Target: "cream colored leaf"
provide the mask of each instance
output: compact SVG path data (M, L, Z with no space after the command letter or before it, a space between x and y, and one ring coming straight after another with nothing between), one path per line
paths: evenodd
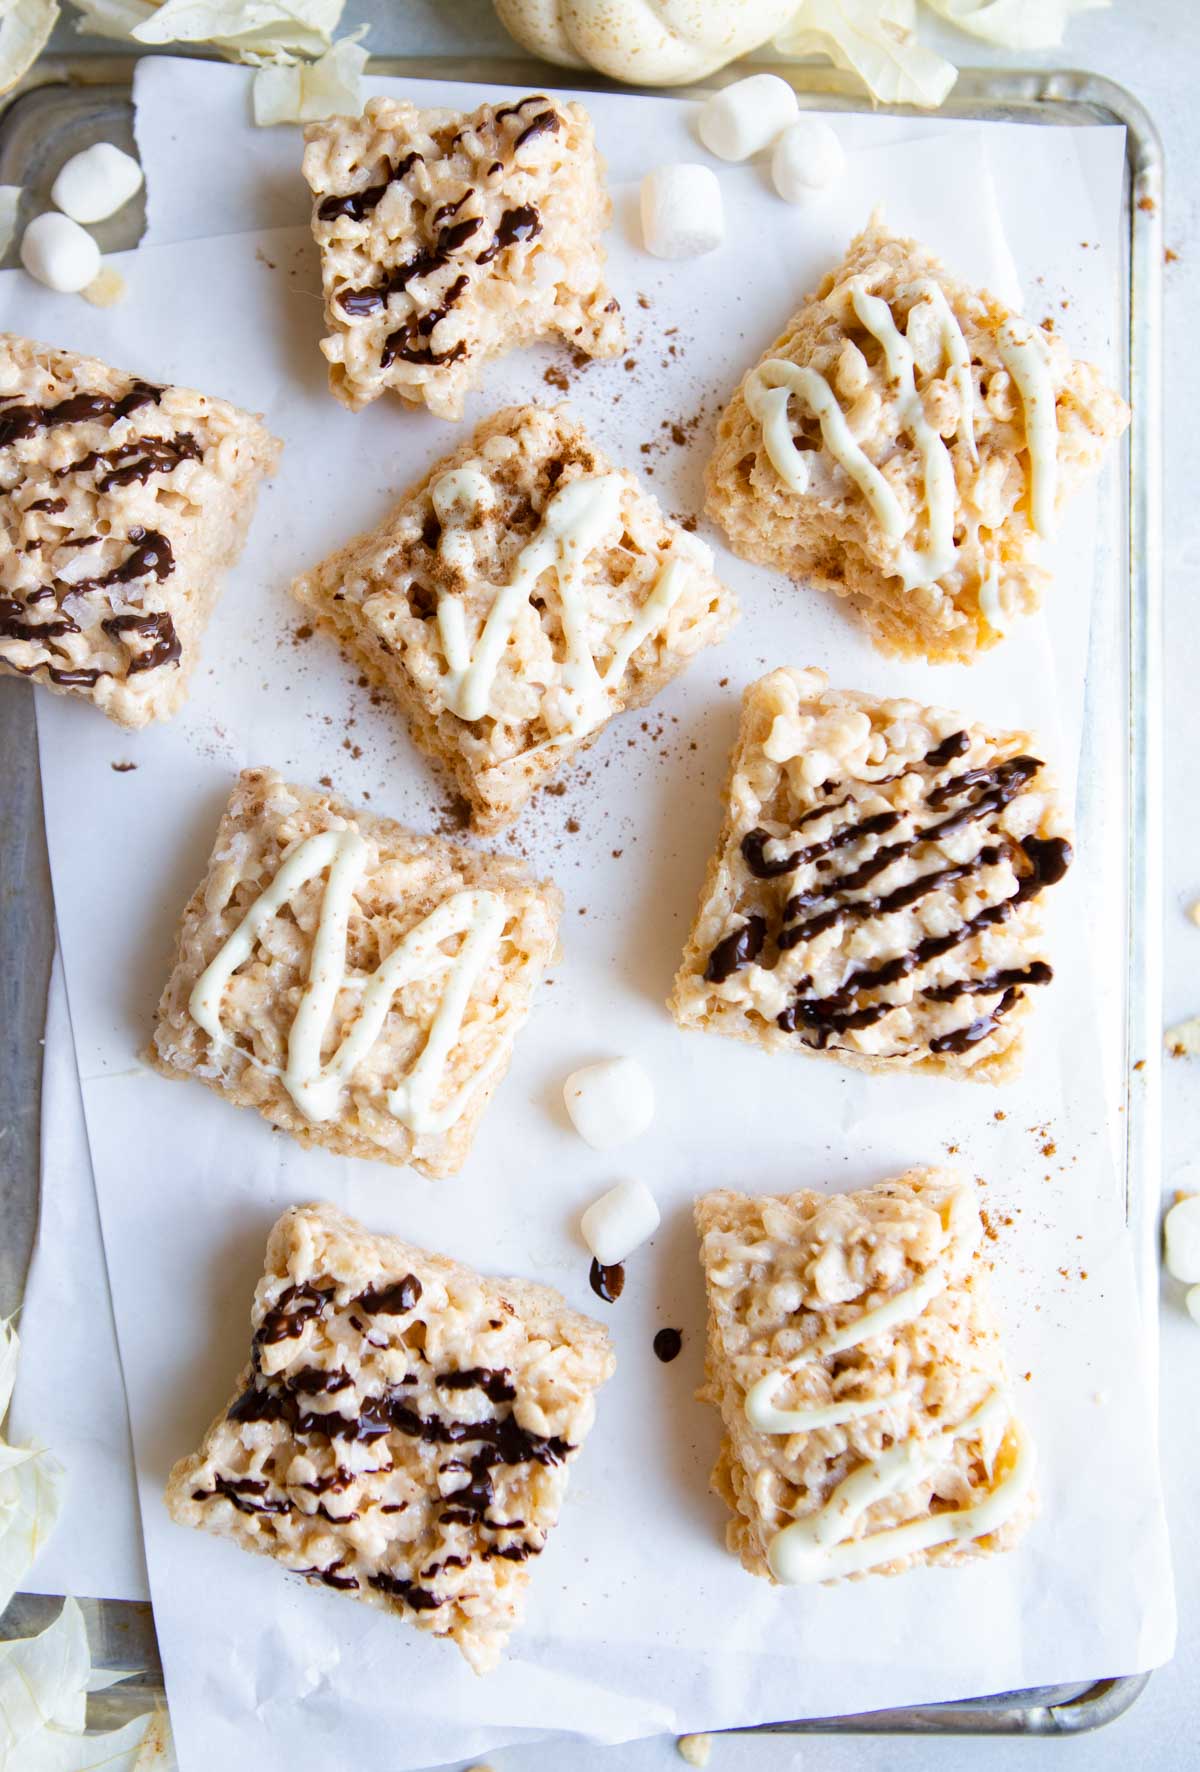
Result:
M339 40L326 54L313 63L289 67L263 67L256 73L253 85L254 122L261 127L283 123L306 122L339 115L359 116L363 103L361 77L370 54L358 43L359 34Z
M13 1391L19 1357L20 1340L10 1320L0 1321L0 1429L6 1418ZM3 185L0 189L0 199L7 193L12 193L11 210L14 223L22 187ZM1 253L4 249L6 242L0 248ZM0 221L4 214L0 210Z
M43 49L59 16L58 0L0 0L0 93L7 92L18 82Z
M875 98L884 103L906 103L925 108L935 108L945 100L957 77L957 68L919 41L915 33L915 0L806 0L774 45L784 54L795 56L826 54L836 66L855 73Z
M21 1772L150 1772L150 1767L165 1769L167 1763L161 1758L146 1758L146 1751L154 1718L148 1715L135 1719L116 1731L88 1734L48 1728L24 1745L20 1764Z
M76 24L77 31L123 40L130 38L135 30L152 16L156 9L150 0L71 0L79 14Z
M7 1606L52 1530L59 1514L65 1473L56 1459L46 1449L34 1447L23 1461L0 1472L0 1612Z
M1111 0L925 0L932 10L966 33L1004 47L1021 50L1040 49L1061 46L1071 15L1084 11L1106 9Z
M19 1749L47 1725L81 1729L84 1725L90 1656L83 1617L76 1600L67 1599L54 1623L36 1636L0 1642L0 1766L8 1766Z
M330 46L345 0L269 0L166 0L132 32L138 42L160 44L179 41L220 43L230 47L244 45L254 48L278 47L316 55Z

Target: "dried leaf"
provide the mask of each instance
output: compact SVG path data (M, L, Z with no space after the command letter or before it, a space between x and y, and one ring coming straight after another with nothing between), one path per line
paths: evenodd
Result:
M0 0L0 94L8 91L16 84L43 49L59 16L59 8L55 0Z
M256 73L253 85L254 121L260 127L292 122L307 122L340 115L358 116L362 108L361 74L369 57L358 41L361 32L338 41L326 54L313 63L288 67L263 67Z
M110 1676L93 1674L84 1620L77 1602L67 1598L55 1622L35 1637L0 1642L0 1767L29 1772L136 1772L154 1763L142 1756L157 1719L148 1714L111 1733L84 1734L87 1692L114 1681Z
M1061 46L1071 16L1078 12L1105 9L1111 0L925 0L932 10L964 32L1000 46L1020 50L1041 49Z
M0 1468L0 1612L6 1607L53 1529L60 1511L64 1472L58 1461L45 1448L31 1447L23 1450L25 1455L16 1462Z
M934 109L944 101L958 76L955 66L918 41L915 30L915 0L804 0L793 20L774 44L782 53L794 56L824 54L838 67L855 72L875 98L885 103L904 103Z
M147 0L73 0L81 15L79 28L108 36L157 45L179 42L208 43L234 59L253 65L291 63L299 56L320 56L329 48L344 6L344 0L166 0L159 6Z

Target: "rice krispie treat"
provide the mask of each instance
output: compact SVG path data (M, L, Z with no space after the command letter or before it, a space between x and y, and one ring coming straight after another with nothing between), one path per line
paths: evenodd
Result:
M273 472L281 446L254 416L204 393L146 382L90 358L0 332L0 621L0 669L26 676L58 692L83 696L124 727L138 727L173 714L185 699L201 636L219 592L221 576L240 554L262 477Z
M742 383L719 423L717 446L708 468L708 510L741 556L778 567L849 600L881 650L963 661L997 642L1016 617L1037 608L1044 573L1033 563L1038 538L1050 536L1065 500L1097 469L1106 445L1128 424L1128 409L1091 364L1074 360L1052 330L1032 325L988 295L957 283L925 247L889 234L875 217Z
M1073 852L1051 778L1027 734L967 725L953 712L827 688L824 672L780 668L747 689L727 794L725 819L670 1005L678 1024L748 1039L770 1050L800 1048L867 1071L910 1068L994 1083L1016 1072L1032 994L1053 977L1041 941L1038 896L1064 876Z
M557 1291L521 1279L490 1279L394 1237L374 1235L329 1205L308 1205L286 1211L270 1232L265 1273L254 1294L251 1352L228 1408L210 1426L198 1454L180 1460L171 1473L165 1500L172 1517L279 1560L286 1569L394 1613L423 1631L452 1639L477 1673L493 1668L520 1616L532 1561L543 1551L567 1491L568 1471L594 1421L594 1394L616 1365L603 1327L568 1308Z
M707 546L667 518L627 471L614 469L565 410L530 406L498 412L408 492L384 521L295 582L294 594L399 704L420 747L451 770L481 832L510 824L538 785L559 774L580 746L592 740L614 713L649 702L699 649L725 636L737 612L733 599L715 576Z
M455 1173L464 1162L484 1107L509 1065L514 1037L528 1015L535 986L555 953L562 897L552 883L532 881L522 863L409 831L390 820L351 809L325 793L288 785L274 770L243 771L222 820L205 877L183 911L175 963L161 998L148 1060L166 1075L201 1080L236 1105L251 1107L303 1144L413 1167L430 1177Z
M719 1408L726 1432L711 1485L732 1511L726 1540L749 1572L789 1584L839 1580L869 1573L897 1574L919 1563L957 1564L1012 1547L1034 1513L1032 1446L1012 1409L1000 1343L976 1254L982 1226L975 1191L957 1175L939 1169L918 1169L860 1191L831 1197L812 1191L759 1198L721 1190L702 1197L695 1206L708 1299L707 1383L700 1397Z
M303 172L314 195L313 230L321 255L331 390L356 411L388 389L446 419L461 417L464 397L489 359L553 334L591 357L612 356L625 345L619 305L606 288L601 234L612 213L590 119L578 103L531 95L516 102L483 105L472 115L376 97L360 116L315 123L307 128Z

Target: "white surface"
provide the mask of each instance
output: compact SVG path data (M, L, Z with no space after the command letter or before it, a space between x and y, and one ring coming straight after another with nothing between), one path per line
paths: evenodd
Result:
M23 1585L26 1591L139 1600L149 1598L131 1457L126 1403L120 1368L60 958L56 955L48 999L42 1090L41 1191L37 1249L29 1272L20 1318L22 1348L8 1431L14 1443L36 1440L52 1448L67 1472L58 1529L46 1542Z
M86 1091L104 1194L110 1253L113 1253L122 1337L139 1415L135 1423L144 1470L143 1500L153 1541L161 1533L164 1560L156 1572L156 1598L170 1664L172 1610L203 1607L209 1582L203 1572L218 1554L230 1565L220 1603L221 1624L213 1629L228 1632L227 1620L245 1615L255 1621L254 1643L261 1641L261 1602L239 1605L237 1594L264 1595L276 1615L303 1615L316 1631L335 1619L338 1644L352 1637L361 1648L376 1621L347 1618L343 1601L332 1616L321 1604L332 1596L279 1596L279 1575L248 1560L162 1525L157 1489L161 1485L163 1454L194 1437L195 1424L221 1396L244 1342L244 1300L259 1257L251 1226L260 1240L266 1203L296 1197L301 1175L344 1184L336 1191L377 1223L386 1223L399 1190L390 1176L385 1194L370 1170L341 1174L326 1158L284 1149L258 1122L236 1115L234 1166L224 1164L211 1139L220 1135L232 1111L192 1089L185 1100L177 1087L122 1074L140 1037L144 1006L157 989L168 925L177 898L144 858L164 854L171 857L180 902L211 835L211 815L227 781L230 753L261 756L258 733L273 729L270 756L314 776L327 753L301 711L329 706L347 677L324 656L302 666L264 650L245 659L239 637L225 628L213 634L208 667L220 664L220 684L202 677L193 714L169 730L138 741L139 774L117 779L116 788L133 790L119 804L123 828L135 834L141 821L142 839L102 858L112 876L105 889L126 906L131 927L137 929L136 957L128 959L131 988L114 997L113 967L119 956L89 948L82 925L71 934L70 896L61 862L72 839L71 819L62 815L85 795L94 803L115 790L106 755L82 756L78 744L78 720L92 721L89 709L48 702L41 710L50 785L51 837L57 865ZM925 1638L930 1666L907 1670L897 1689L895 1644L911 1638L904 1613L937 1577L913 1576L910 1582L823 1596L820 1613L785 1615L794 1634L790 1653L776 1664L789 1712L796 1703L842 1708L864 1700L867 1685L873 1702L885 1702L893 1690L909 1696L983 1684L980 1665L967 1665L983 1646L972 1634L984 1613L1001 1642L986 1645L986 1674L999 1681L1052 1677L1046 1665L1031 1667L1046 1645L1035 1640L1045 1632L1068 1662L1079 1653L1084 1659L1077 1670L1081 1676L1095 1671L1099 1640L1083 1640L1099 1624L1106 1634L1116 1615L1127 1629L1124 1647L1131 1659L1156 1652L1150 1640L1134 1641L1138 1600L1114 1589L1111 1603L1095 1581L1090 1549L1116 1496L1104 1489L1104 1477L1082 1496L1072 1495L1070 1510L1053 1509L1056 1459L1048 1457L1049 1517L1057 1513L1056 1531L1044 1529L1025 1554L1042 1608L1024 1644L1014 1627L1010 1576L1004 1562L954 1578L954 1590L928 1589L937 1595L938 1619ZM560 995L544 1007L518 1052L518 1070L492 1110L490 1128L504 1141L503 1122L499 1118L506 1105L519 1117L523 1104L519 1081L523 1064L528 1094L528 1060L563 1050L565 1020L588 1001L587 978L604 978L604 1006L597 1004L593 1032L646 1018L647 1039L658 1036L664 1023L661 1011L643 990L647 969L669 976L708 846L708 824L716 824L713 783L699 783L700 772L719 777L733 709L712 689L718 667L744 681L766 661L755 657L757 643L748 620L739 639L700 664L660 707L692 721L703 706L712 715L696 728L696 759L690 764L699 791L691 816L678 788L669 804L662 801L657 782L641 782L628 794L640 759L625 754L602 795L588 795L590 825L580 859L589 866L590 914L571 946L580 956L574 975L569 961ZM676 1124L666 1116L657 1151L676 1206L674 1226L668 1222L667 1238L674 1238L673 1254L657 1260L664 1288L684 1284L683 1256L690 1235L681 1219L682 1202L705 1183L727 1180L737 1170L765 1185L786 1186L805 1179L829 1179L825 1145L836 1145L850 1171L847 1182L877 1173L927 1150L930 1133L920 1131L929 1108L937 1109L937 1085L921 1091L919 1109L906 1104L904 1090L840 1077L836 1093L821 1070L813 1080L797 1075L793 1086L803 1101L812 1147L791 1157L782 1173L769 1113L777 1096L777 1073L756 1055L723 1049L720 1042L675 1043L691 1086L676 1101ZM425 421L408 420L402 442L389 415L377 412L351 421L330 410L309 361L290 363L291 328L279 325L277 292L264 283L267 268L252 256L254 240L186 253L145 254L137 261L144 288L154 291L153 313L170 318L170 336L158 340L158 360L164 373L205 380L219 388L218 369L234 375L243 398L270 406L281 429L298 440L303 434L299 421L305 401L319 396L325 473L336 460L348 476L338 507L347 529L354 527L354 507L379 498L377 447L384 436L395 438L388 473L402 481L413 470L403 445L426 451L431 437L446 434ZM1095 1431L1095 1411L1100 1406L1137 1420L1138 1374L1121 1359L1103 1356L1105 1337L1121 1329L1121 1345L1128 1348L1129 1294L1121 1305L1123 1240L1105 1192L1096 1197L1103 1162L1103 1139L1087 1152L1088 1161L1056 1187L1054 1204L1045 1207L1038 1198L1041 1233L1000 1274L1001 1287L1010 1294L1010 1316L1017 1318L1012 1305L1030 1292L1047 1301L1041 1325L1035 1311L1018 1323L1014 1337L1017 1370L1045 1336L1054 1344L1038 1364L1046 1384L1057 1393L1052 1411L1032 1405L1044 1444L1052 1455L1054 1445ZM950 160L933 140L870 157L856 156L857 169L874 195L897 183L892 215L899 225L912 225L969 275L1003 276L986 224L979 167L971 168L970 135L962 132ZM635 1420L643 1420L647 1402L664 1376L646 1372L646 1343L657 1319L654 1287L640 1292L636 1307L623 1307L616 1332L629 1353L625 1402L604 1400L611 1421L608 1449L598 1434L582 1465L559 1543L564 1557L572 1556L572 1529L590 1532L595 1543L618 1542L603 1526L603 1507L619 1493L625 1461L622 1452L619 1409L633 1407ZM830 611L789 591L774 598L772 660L801 648L836 663L841 677L879 686L919 685L926 673L883 663ZM753 1588L715 1546L713 1507L702 1502L706 1564L697 1587L708 1608L696 1608L697 1621L720 1614L731 1619L726 1667L733 1687L745 1673L736 1645L756 1642L767 1627L779 1648L787 1647L779 1628L778 1597ZM247 616L257 593L264 620L261 635L279 631L279 602L255 586L278 586L288 578L289 558L297 564L329 545L328 506L289 513L286 534L279 533L283 506L277 504L274 524L259 520L251 555L228 596L245 598ZM667 859L673 860L666 912L656 938L652 927L639 932L638 951L627 955L616 981L612 978L612 945L627 928L605 888L602 858L613 838L602 826L605 810L638 809L638 828L655 828L651 812L660 815L657 845L632 843L628 865L609 886L624 910L629 901L650 903L646 889L658 881ZM708 1688L683 1691L660 1628L650 1684L658 1696L657 1708L606 1705L602 1719L581 1714L577 1691L570 1691L570 1727L603 1727L614 1733L629 1727L632 1714L668 1722L670 1697L685 1705L678 1715L695 1727L700 1703L713 1708L714 1715L742 1714L733 1693ZM562 1163L543 1142L554 1133L542 1116L521 1124L524 1148L530 1152L528 1191L521 1196L531 1219L518 1227L527 1266L563 1265L564 1284L574 1292L583 1284L566 1241L537 1212L538 1174L561 1174ZM1037 1065L1023 1091L1012 1093L1013 1119L1027 1128L1053 1113L1063 1085L1054 1049L1087 1053L1086 1009L1073 1022L1065 997L1059 997L1056 1036L1051 1038L1051 1012L1043 1009ZM760 250L762 276L755 283L755 298L777 310L841 245L845 225L830 218L781 244L775 256ZM972 709L1006 703L1010 718L1019 719L1052 699L1034 632L1021 662L1027 666L1021 683L993 660L970 675ZM700 1556L696 1520L673 1518L684 1495L699 1503L709 1446L684 1451L689 1474L682 1484L678 1470L650 1473L666 1485L659 1506L662 1542L639 1545L643 1570L675 1543ZM69 342L94 346L102 335L125 360L154 346L143 311L100 318L79 311L75 305L53 303L55 328ZM260 346L248 358L231 356L235 342L203 338L198 307L206 299L194 267L202 261L209 278L216 274L234 311L242 313ZM260 1724L291 1691L297 1672L336 1685L338 1668L320 1657L308 1657L303 1670L290 1663L278 1640L253 1692L243 1698ZM1090 1244L1079 1253L1093 1279L1114 1274L1106 1304L1086 1287L1056 1292L1052 1275L1062 1258L1051 1227L1059 1213L1073 1225L1091 1215ZM386 809L414 815L417 807L429 804L423 766L404 772L385 718L359 714L361 729L388 750ZM700 1095L709 1065L736 1097L740 1111L725 1116L724 1146L709 1136L711 1129L678 1124L683 1095ZM585 412L593 401L609 443L628 457L640 433L636 417L612 410L613 381L594 369L575 394ZM978 1141L970 1141L966 1159L992 1175L1012 1175L1019 1166L1016 1125L1006 1131L992 1123ZM1104 1406L1081 1394L1075 1385L1059 1396L1052 1369L1059 1360L1065 1367L1074 1337L1077 1372L1090 1355L1115 1376ZM1051 1616L1074 1553L1070 1549L1071 1530L1079 1529L1086 1541L1087 1606L1077 1594L1059 1623ZM173 1159L165 1166L176 1171L180 1160L204 1168L185 1186L189 1203L187 1247L180 1249L178 1202L156 1184L168 1146ZM591 1645L593 1677L611 1680L616 1676L596 1655L605 1637L605 1618L620 1596L599 1588L590 1594L581 1634L599 1633ZM853 1628L861 1601L869 1593L869 1615L882 1640L892 1646L893 1668L873 1666L868 1676L862 1658L861 1629ZM404 1197L400 1222L413 1234L438 1241L439 1209L428 1188L424 1198ZM715 346L700 334L705 314L715 310L704 289L695 285L697 267L691 267L688 299L698 311L688 319L699 346L696 359L722 361ZM179 1395L179 1331L194 1309L191 1351L184 1362L189 1371L204 1374L205 1401L202 1409L195 1394ZM1145 1469L1138 1455L1136 1428L1130 1437L1108 1431L1105 1441L1113 1447L1106 1479L1116 1479L1119 1460L1128 1459L1128 1470ZM471 1227L477 1250L460 1241L455 1252L495 1265L504 1246L482 1223ZM503 1687L489 1698L495 1715L504 1706L510 1718L522 1696L521 1648ZM562 1719L567 1695L560 1670L556 1691L536 1686L539 1722ZM380 781L377 755L359 771L339 769L339 783L353 794L372 781L377 797ZM1086 976L1083 951L1069 931L1061 939L1064 973ZM877 1087L887 1090L887 1118L863 1126L862 1104ZM691 495L677 463L660 470L659 486L687 501ZM693 1364L698 1353L697 1283L689 1274L689 1328ZM767 1687L747 1686L748 1714L766 1714L773 1707ZM219 1275L221 1348L205 1346L213 1316L213 1281ZM169 1668L177 1694L181 1679L204 1682L203 1660L192 1651L194 1666ZM730 577L763 598L763 578L752 569L730 566ZM836 1668L818 1671L818 1655L828 1655L840 1628L849 1633ZM939 700L960 693L963 673L941 672L936 680ZM257 243L264 259L283 265L277 255L289 249L285 237ZM299 303L284 304L285 320L295 318L301 340L312 322ZM212 714L223 693L232 723L219 735L212 730ZM120 1123L120 1185L107 1185L117 1146L109 1144L115 1123ZM534 1606L549 1604L554 1576L549 1555ZM296 474L309 485L319 464L313 461L305 478L303 446L293 445ZM137 1150L129 1154L124 1129L134 1111L141 1132ZM162 1251L164 1271L147 1273L143 1252L148 1246ZM127 1331L148 1316L159 1326L155 1338ZM540 1648L535 1618L522 1641L533 1657ZM1149 1589L1163 1590L1151 1561L1140 1571ZM846 193L848 214L866 206L851 182ZM182 1159L174 1158L184 1121L192 1128ZM237 1166L260 1170L251 1207L246 1200L251 1177ZM275 689L256 703L253 692L264 674ZM689 1431L705 1432L691 1405L684 1405ZM237 1248L239 1286L228 1272L228 1251ZM426 1646L406 1645L406 1666L413 1666ZM652 1635L656 1621L644 1617L639 1586L639 1626ZM504 377L495 377L488 396L491 405L504 390ZM669 1369L675 1382L687 1378L687 1360ZM919 173L922 161L938 169L937 202L932 175ZM285 727L290 756L279 759L279 733ZM754 226L749 192L741 193L748 226ZM136 1267L122 1274L129 1249L137 1249ZM753 1113L756 1091L763 1091L760 1126ZM231 1213L245 1228L235 1241L230 1232ZM756 1662L754 1678L770 1672L771 1659ZM984 1602L959 1614L970 1593ZM414 1739L413 1703L409 1699L408 1740ZM206 1241L214 1251L207 1262L197 1258ZM444 1671L444 1657L437 1667L438 1682L454 1680ZM686 363L675 371L675 388L688 374ZM540 848L548 840L544 829L532 832ZM788 253L805 251L810 258L789 262ZM642 287L655 288L654 276L638 277ZM204 1689L208 1710L213 1711L212 1686ZM537 1260L532 1243L541 1242L545 1258ZM64 770L66 744L74 761ZM482 1173L480 1156L469 1173ZM406 790L415 803L411 810L404 803ZM212 700L206 721L201 702ZM1071 1467L1058 1459L1060 1477ZM116 1120L101 1102L113 1102ZM210 1758L221 1751L209 1739ZM156 791L156 782L169 782L169 789ZM534 1160L540 1143L545 1161ZM687 1628L672 1633L678 1643ZM1126 1397L1120 1395L1122 1383L1130 1386Z

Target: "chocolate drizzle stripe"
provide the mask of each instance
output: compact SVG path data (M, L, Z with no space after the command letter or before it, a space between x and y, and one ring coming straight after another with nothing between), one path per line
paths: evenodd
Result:
M385 163L385 179L360 191L335 194L326 197L317 206L317 219L324 221L332 221L341 218L357 221L365 220L379 204L391 185L402 181L417 162L423 163L423 156L414 150L393 168Z
M165 389L136 379L122 396L85 392L76 394L50 405L19 404L0 407L0 448L33 437L43 430L92 421L114 423L146 405L159 403Z
M984 846L972 860L928 872L884 895L832 905L817 915L801 923L792 923L781 932L777 941L780 949L785 951L824 932L842 922L885 916L915 904L925 897L977 872L980 867L995 865L1000 861L1002 852L997 846ZM822 895L800 895L788 901L784 914L785 922L820 900ZM842 881L835 880L827 883L826 890L831 892L842 889Z
M134 634L150 643L145 650L131 655L127 670L129 676L180 661L182 648L170 614L166 612L155 612L142 616L128 614L103 620L101 624L104 631L112 637L124 642L127 635Z

